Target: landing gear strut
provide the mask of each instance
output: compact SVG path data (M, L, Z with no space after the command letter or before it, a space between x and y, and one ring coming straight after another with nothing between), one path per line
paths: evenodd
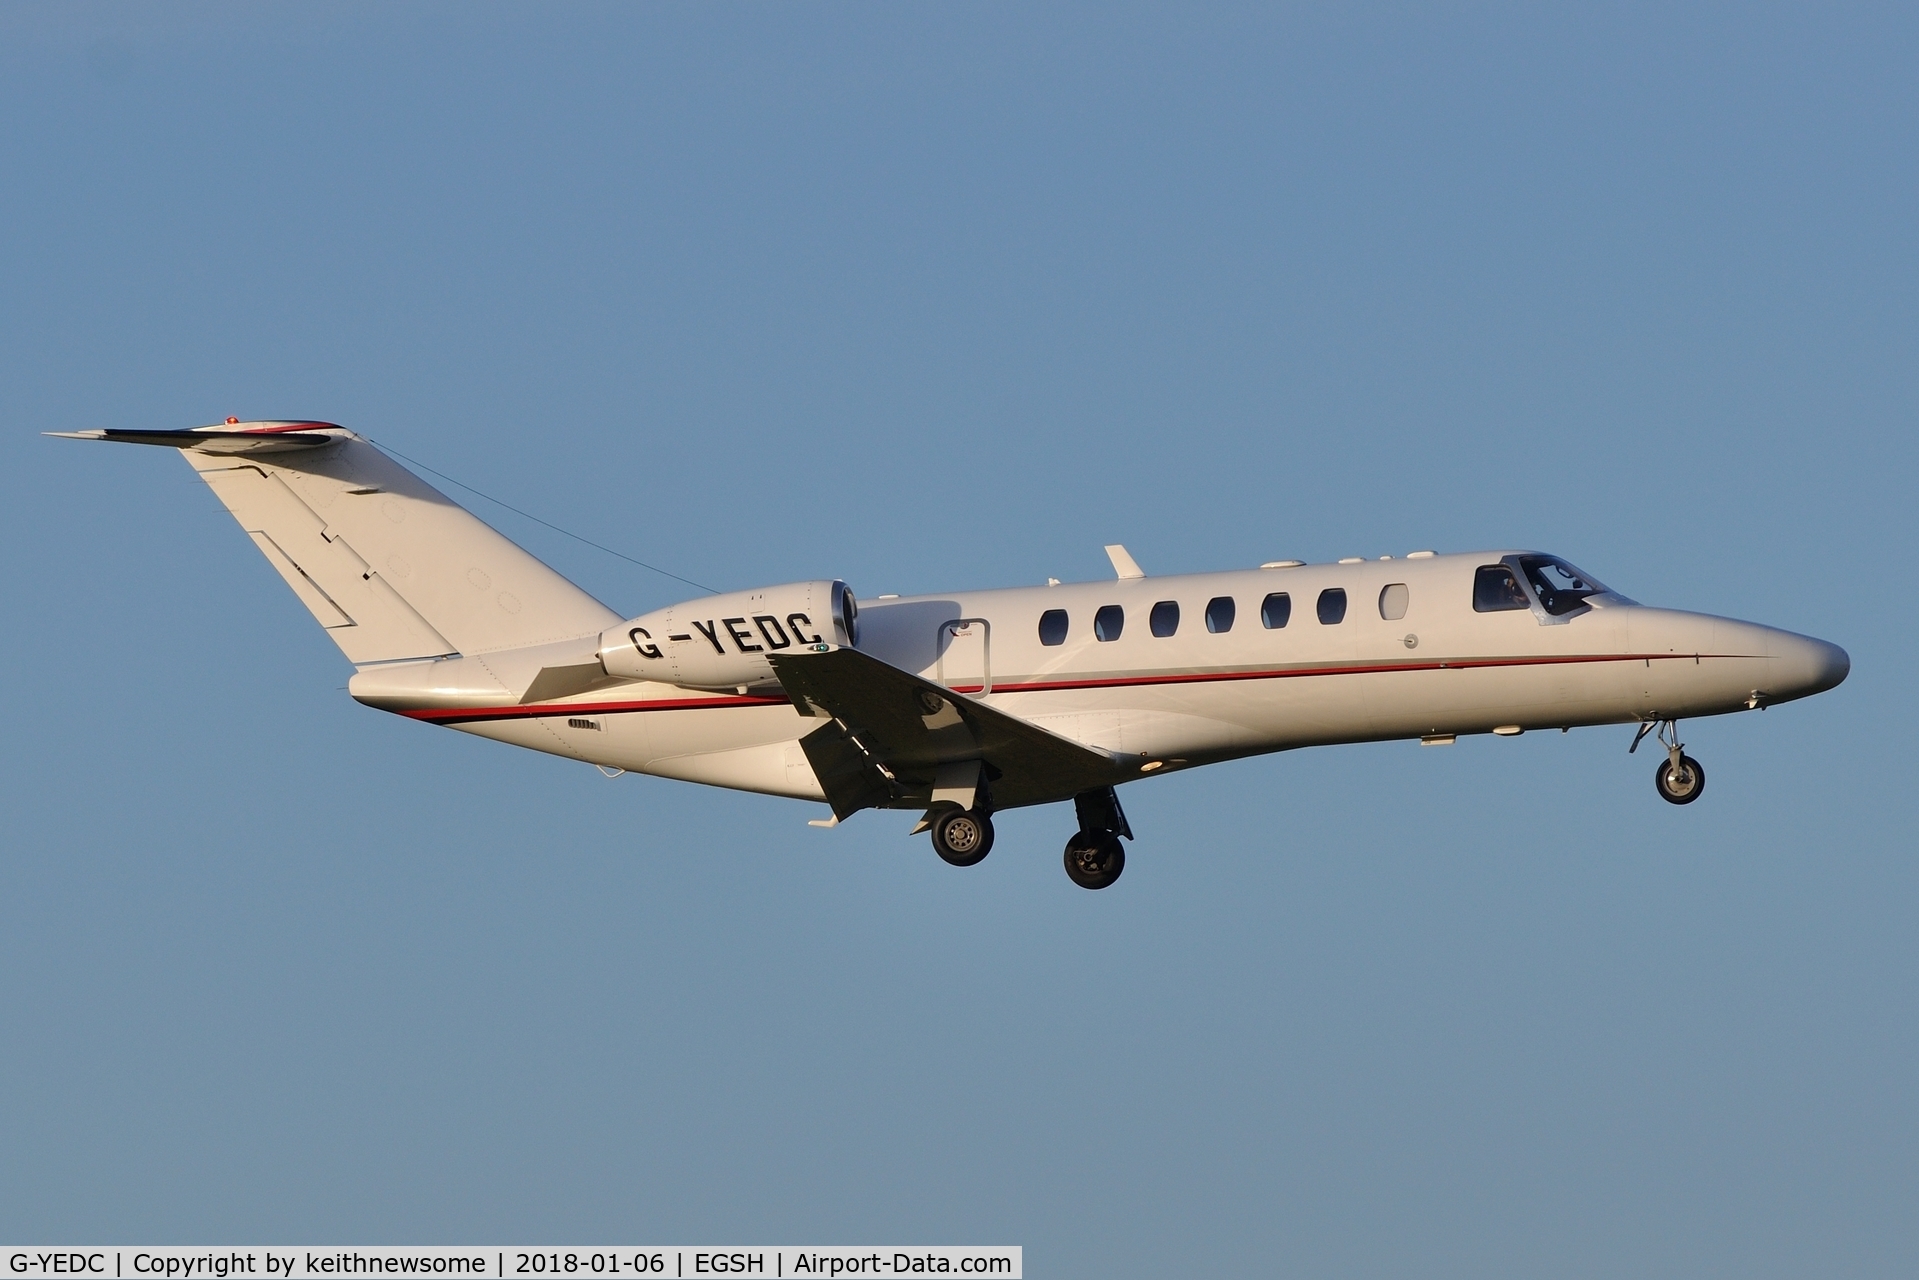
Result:
M1656 727L1657 741L1667 749L1667 759L1659 763L1655 771L1655 786L1660 796L1668 802L1677 805L1689 804L1702 794L1705 786L1705 772L1699 762L1684 753L1684 744L1678 740L1676 721L1667 719L1642 724L1628 753L1633 753L1643 738Z
M1064 866L1069 879L1082 888L1095 890L1104 888L1115 882L1124 871L1125 855L1119 837L1133 838L1113 788L1109 787L1080 793L1074 798L1081 829L1067 841L1064 853Z
M991 850L995 832L987 813L979 809L967 810L948 807L932 822L931 839L938 856L952 866L971 867L983 860Z

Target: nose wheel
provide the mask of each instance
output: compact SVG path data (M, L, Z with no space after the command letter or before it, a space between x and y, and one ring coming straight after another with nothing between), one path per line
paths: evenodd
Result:
M1678 740L1676 721L1662 720L1642 724L1628 753L1634 752L1647 733L1656 729L1657 739L1667 752L1667 758L1658 764L1655 771L1655 786L1661 798L1675 805L1690 804L1702 794L1705 786L1705 772L1699 762L1684 753L1684 744Z
M1660 761L1655 772L1655 786L1662 799L1676 805L1690 804L1703 793L1705 778L1703 767L1694 759L1682 753L1674 760Z

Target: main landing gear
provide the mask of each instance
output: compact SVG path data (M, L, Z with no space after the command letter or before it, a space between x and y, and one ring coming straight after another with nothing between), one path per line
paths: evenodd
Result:
M1133 838L1121 808L1114 788L1108 787L1080 793L1074 797L1080 828L1067 842L1064 852L1064 870L1075 885L1090 890L1102 889L1114 883L1124 871L1125 855L1119 837Z
M951 865L965 867L976 865L987 856L993 845L994 831L990 818L983 809L947 808L931 824L931 839L938 856Z
M1091 890L1101 889L1114 883L1123 872L1125 864L1124 850L1116 833L1100 831L1096 832L1076 832L1067 842L1064 853L1064 865L1067 876L1079 887Z
M1633 753L1646 735L1656 729L1657 741L1667 749L1667 759L1660 761L1655 770L1655 786L1660 796L1668 802L1677 805L1689 804L1702 794L1705 786L1705 772L1699 762L1684 753L1684 745L1678 739L1676 721L1668 719L1642 723L1628 754Z
M1083 889L1102 889L1114 883L1124 871L1125 855L1121 840L1133 836L1113 788L1108 787L1080 793L1074 799L1080 828L1065 845L1064 864L1068 877ZM948 864L961 867L975 866L989 854L994 840L994 829L985 803L967 810L949 802L926 820L935 852Z

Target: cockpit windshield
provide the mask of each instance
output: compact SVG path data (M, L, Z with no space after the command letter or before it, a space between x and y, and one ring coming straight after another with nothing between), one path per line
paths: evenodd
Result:
M1551 615L1563 616L1582 607L1587 597L1598 594L1610 594L1607 588L1565 561L1549 556L1526 556L1517 558L1542 607Z

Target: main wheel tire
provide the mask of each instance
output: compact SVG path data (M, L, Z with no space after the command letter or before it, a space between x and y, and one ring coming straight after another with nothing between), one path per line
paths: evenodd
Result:
M1702 794L1705 786L1705 774L1702 766L1690 756L1681 755L1678 772L1674 771L1669 759L1659 761L1655 773L1655 784L1660 796L1669 803L1683 805L1691 803Z
M950 865L965 867L975 865L984 859L991 850L994 838L993 827L987 815L975 810L949 809L934 821L931 831L932 842L938 855Z
M1123 872L1125 863L1124 849L1117 835L1104 831L1093 833L1076 833L1067 843L1064 854L1065 872L1075 885L1090 890L1104 889L1116 881Z

